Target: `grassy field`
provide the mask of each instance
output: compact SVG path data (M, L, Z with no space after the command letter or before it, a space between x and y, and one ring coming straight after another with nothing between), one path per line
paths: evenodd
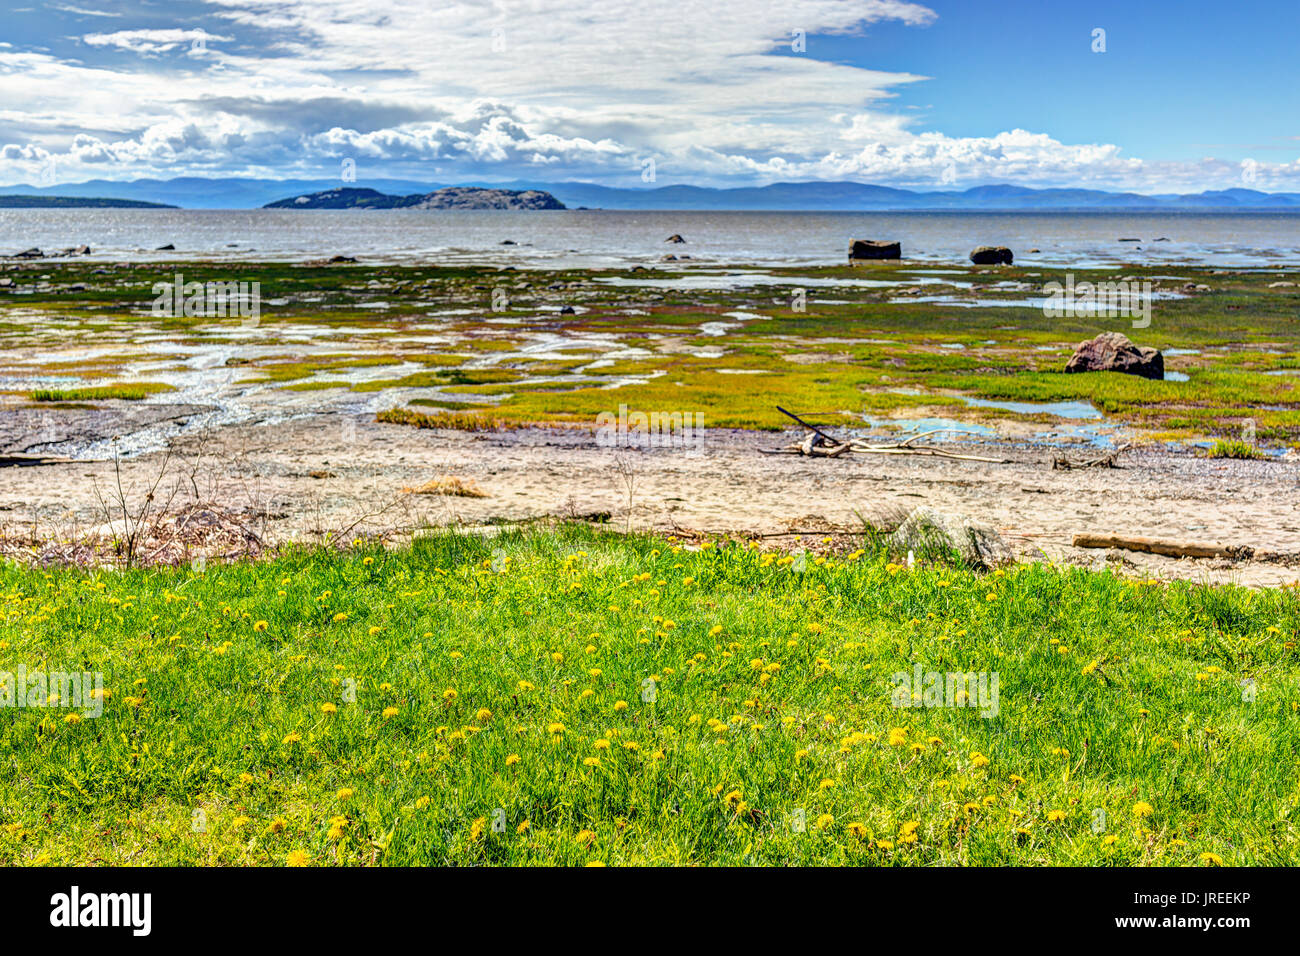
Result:
M1297 593L1161 584L1035 564L987 575L925 562L910 570L877 553L833 553L819 540L800 558L726 541L706 547L567 527L505 533L494 541L440 533L403 550L298 551L264 563L99 572L0 568L0 671L102 671L103 716L78 718L71 708L14 708L4 715L0 811L0 863L281 865L436 864L956 864L1293 865L1300 860L1292 815L1300 798L1300 604ZM997 674L996 716L970 706L894 707L895 672L928 671Z

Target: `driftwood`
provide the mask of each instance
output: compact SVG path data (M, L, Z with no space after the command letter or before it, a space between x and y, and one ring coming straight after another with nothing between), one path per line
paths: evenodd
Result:
M74 459L58 456L51 456L16 453L0 455L0 467L23 467L39 465L69 463Z
M912 444L923 438L940 433L944 429L937 429L917 434L897 443L874 445L859 439L840 440L829 435L818 426L805 421L795 414L777 405L777 410L795 421L810 432L804 440L771 450L761 449L763 454L798 454L806 456L836 458L848 453L913 455L995 463L1009 463L1008 459L959 454L936 448L917 448Z
M1089 468L1094 467L1119 468L1118 458L1129 446L1123 445L1110 452L1091 459L1071 459L1066 456L1054 456L1053 461L1053 470L1067 470Z
M1106 534L1081 533L1074 536L1073 543L1074 547L1117 549L1176 557L1208 558L1212 557L1251 558L1255 552L1253 548L1246 546L1233 546L1203 542L1186 542L1163 539Z

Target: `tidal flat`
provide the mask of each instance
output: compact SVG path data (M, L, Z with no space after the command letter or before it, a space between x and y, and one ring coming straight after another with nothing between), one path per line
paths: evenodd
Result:
M224 479L243 485L220 502L264 524L268 542L321 530L322 515L338 516L452 470L488 489L482 500L403 499L401 525L478 524L582 513L612 515L632 528L775 533L802 523L846 531L879 506L948 505L991 519L1012 537L1021 556L1095 560L1069 548L1070 531L1103 524L1152 534L1171 529L1269 548L1300 550L1295 451L1300 438L1300 302L1294 270L1155 266L1053 273L1040 267L982 268L906 261L789 269L676 262L605 270L342 263L105 263L47 260L5 264L0 292L1 455L33 468L0 468L0 508L13 549L87 529L121 534L101 491L119 478L127 488L146 488L163 460L222 448ZM1006 458L1006 465L868 458L813 463L761 455L800 434L778 405L841 434L888 442L927 432L926 442ZM600 446L596 422L620 411L690 415L704 429L704 454ZM1045 314L1044 286L1066 281L1151 283L1150 325L1088 311L1069 318ZM1063 374L1075 345L1103 331L1119 331L1164 353L1165 380L1106 372ZM179 273L185 281L258 283L257 315L156 314L154 285L172 285ZM1146 571L1239 578L1244 566L1127 556L1123 560ZM1115 471L1054 472L1055 456L1121 452ZM1275 567L1244 578L1255 583L1284 583L1295 571ZM640 490L629 495L617 468L637 470ZM837 489L809 501L809 487Z

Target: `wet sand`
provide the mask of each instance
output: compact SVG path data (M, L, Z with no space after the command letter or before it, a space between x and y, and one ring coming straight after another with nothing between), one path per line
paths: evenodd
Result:
M399 537L419 528L444 525L480 527L541 517L598 517L615 526L698 533L767 535L774 546L796 546L793 532L847 534L861 530L863 517L897 516L921 505L964 514L996 526L1020 559L1062 561L1165 577L1276 587L1300 580L1300 567L1258 561L1194 560L1073 548L1072 535L1085 531L1205 541L1283 552L1300 552L1300 464L1293 460L1255 461L1212 460L1157 445L1126 451L1118 468L1052 470L1053 447L999 442L960 443L951 450L1012 459L1003 464L904 456L862 455L831 460L760 454L802 436L709 429L699 451L599 447L590 428L535 428L479 433L426 430L378 423L370 416L331 412L260 425L251 422L187 431L169 457L155 451L120 462L126 501L141 502L166 462L167 473L155 496L175 509L198 504L229 512L268 545L333 534L380 533ZM120 519L110 525L100 498L117 484L112 460L0 468L0 534L12 543L38 538L63 538L120 530ZM476 484L487 496L467 498L402 493L443 474Z

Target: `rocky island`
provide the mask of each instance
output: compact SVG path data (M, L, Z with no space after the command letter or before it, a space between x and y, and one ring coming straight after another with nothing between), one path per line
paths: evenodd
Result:
M424 194L392 196L367 188L340 187L330 190L289 198L266 204L263 208L314 209L385 209L408 208L412 209L515 210L563 210L566 206L549 193L538 190L514 190L470 187L447 187Z

